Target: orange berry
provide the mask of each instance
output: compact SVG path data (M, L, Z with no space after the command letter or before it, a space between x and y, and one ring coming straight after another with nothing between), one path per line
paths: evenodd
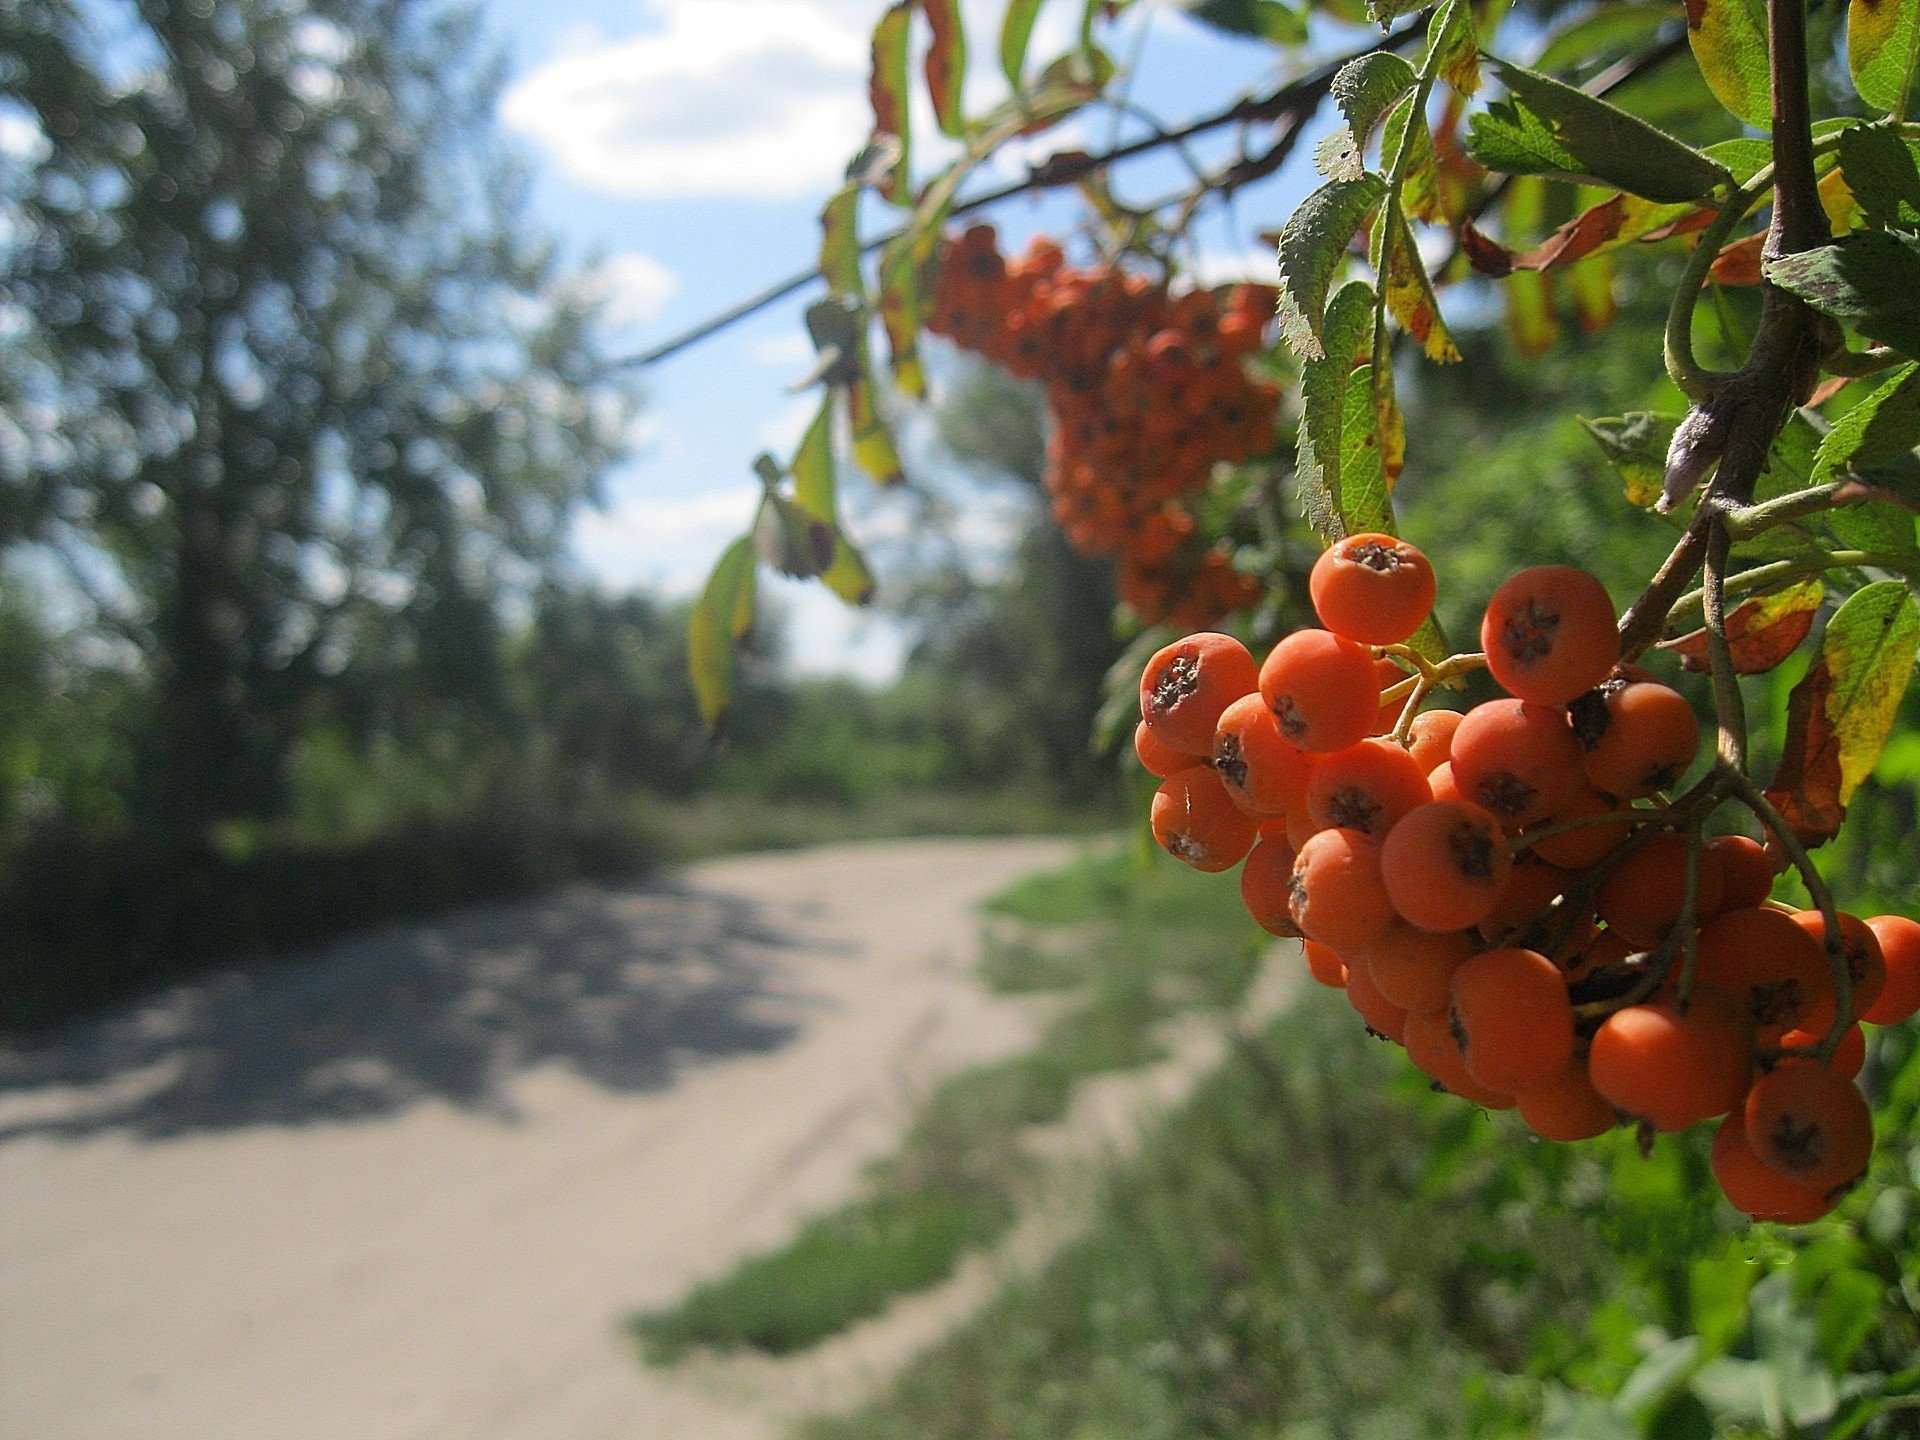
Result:
M1453 738L1464 716L1460 711L1437 709L1424 712L1416 716L1409 730L1409 751L1422 770L1429 773L1442 764L1450 761Z
M1348 968L1337 953L1313 940L1302 940L1303 953L1311 975L1318 982L1331 988L1346 988L1348 981Z
M1856 1018L1870 1009L1884 988L1887 976L1885 959L1879 939L1863 920L1846 912L1837 912L1843 949L1852 983L1852 1010ZM1826 979L1830 985L1832 973L1831 965L1826 963L1826 933L1824 915L1820 910L1796 911L1790 918L1811 937L1820 948Z
M1390 535L1370 533L1350 536L1334 543L1316 562L1309 576L1309 594L1316 613L1329 630L1361 643L1375 645L1398 644L1411 636L1430 614L1437 590L1432 566L1418 549Z
M1725 1117L1716 1133L1710 1152L1711 1170L1731 1205L1753 1219L1792 1224L1808 1223L1830 1212L1837 1201L1797 1182L1761 1160L1748 1141L1744 1113L1736 1108Z
M1208 766L1195 766L1165 780L1154 796L1149 819L1155 838L1168 852L1199 871L1217 872L1231 867L1249 854L1257 836L1257 822L1235 806L1219 776Z
M1273 714L1257 691L1241 697L1228 706L1219 719L1212 747L1212 760L1234 802L1251 815L1267 817L1284 815L1304 808L1308 784L1318 758L1289 744L1281 735Z
M1224 634L1205 632L1188 636L1158 651L1148 663L1141 680L1141 714L1152 733L1173 750L1202 755L1211 753L1216 726L1227 705L1258 688L1259 671L1247 649L1236 639Z
M1775 873L1773 863L1764 846L1744 835L1730 834L1709 838L1705 848L1719 858L1724 879L1721 909L1756 907L1764 903L1770 895Z
M1787 1031L1796 1028L1822 1029L1833 1017L1833 994L1822 946L1786 913L1766 908L1724 911L1700 930L1696 944L1696 976L1700 982L1725 992L1740 1004L1762 1043L1774 1043Z
M1594 975L1620 965L1635 953L1634 949L1614 931L1602 930L1591 935L1575 956L1562 967L1570 989Z
M1506 840L1495 818L1479 807L1463 803L1438 801L1412 809L1393 826L1381 848L1381 875L1394 910L1411 925L1424 930L1440 932L1464 929L1480 922L1497 904L1513 864Z
M1324 630L1296 631L1279 641L1259 670L1259 689L1275 714L1283 737L1302 749L1323 753L1344 749L1366 738L1380 706L1374 658L1361 646Z
M1581 780L1580 749L1562 711L1515 700L1495 700L1473 708L1462 720L1453 738L1451 757L1455 782L1466 796L1495 815L1505 825L1517 827L1540 821L1578 790Z
M1574 1038L1572 1009L1560 971L1548 958L1534 951L1516 948L1487 951L1463 963L1452 978L1452 1017L1462 1038L1467 1068L1481 1084L1510 1094L1548 1083L1563 1071L1572 1058Z
M1858 1023L1847 1027L1829 1063L1830 1070L1842 1079L1854 1080L1864 1067L1866 1055L1865 1033ZM1779 1042L1781 1049L1799 1049L1816 1047L1824 1038L1824 1032L1796 1029L1783 1035ZM1780 1063L1811 1063L1803 1059L1788 1059Z
M1264 833L1245 861L1240 878L1242 901L1254 921L1270 933L1287 937L1297 936L1299 932L1290 916L1291 882L1295 851L1283 836L1265 838Z
M1860 1018L1875 1025L1897 1024L1920 1012L1920 923L1899 915L1883 915L1869 918L1866 923L1881 944L1887 979L1875 1003L1861 1012Z
M1695 992L1693 1005L1684 1015L1667 1000L1626 1007L1607 1017L1593 1037L1589 1063L1593 1086L1612 1106L1663 1131L1676 1131L1731 1110L1744 1097L1751 1072L1751 1037L1731 1002L1703 988Z
M1346 993L1349 1003L1372 1032L1397 1044L1405 1045L1409 1013L1390 1001L1377 989L1365 963L1351 963L1345 967Z
M1558 1075L1544 1084L1521 1092L1516 1098L1519 1115L1535 1133L1545 1139L1567 1143L1593 1138L1619 1125L1621 1117L1593 1087L1585 1062L1573 1058Z
M1305 788L1308 811L1319 826L1355 829L1380 840L1406 812L1432 799L1426 775L1407 750L1390 740L1369 739L1321 758Z
M1459 803L1469 803L1460 789L1450 761L1434 767L1428 774L1429 785L1435 801L1445 801Z
M1688 700L1672 688L1656 682L1633 682L1608 686L1579 701L1572 710L1573 728L1585 749L1584 766L1587 778L1596 789L1620 799L1642 798L1673 787L1695 760L1699 744L1699 722Z
M1386 931L1393 917L1380 873L1380 845L1362 832L1332 828L1312 835L1299 850L1291 877L1291 917L1304 934L1344 954L1354 953Z
M1375 985L1387 999L1409 1011L1445 1009L1451 998L1450 984L1455 971L1473 955L1476 946L1466 931L1428 933L1399 922L1365 948L1362 957Z
M1515 696L1538 705L1563 705L1605 680L1620 655L1614 608L1602 584L1588 573L1570 566L1548 565L1521 571L1502 585L1490 600L1481 626L1482 647L1494 679Z
M1205 762L1205 757L1175 750L1161 742L1142 721L1137 724L1134 736L1134 747L1140 763L1152 774L1160 778L1169 778L1183 770Z
M1686 839L1677 833L1665 832L1648 838L1611 873L1598 891L1597 908L1601 919L1636 949L1649 950L1659 945L1678 920L1683 909L1688 861ZM1719 909L1723 882L1715 856L1703 848L1696 887L1696 916L1715 914Z
M1493 910L1477 924L1480 932L1492 941L1504 940L1522 927L1542 917L1555 900L1565 893L1574 878L1573 874L1540 860L1536 848L1516 860Z
M1851 1083L1816 1064L1785 1064L1757 1081L1746 1099L1744 1115L1747 1142L1760 1161L1819 1194L1830 1195L1851 1185L1865 1173L1873 1145L1872 1116L1863 1094Z
M1584 870L1598 863L1615 850L1631 831L1631 812L1622 808L1618 802L1593 789L1583 789L1558 805L1542 824L1546 828L1577 821L1598 822L1604 817L1617 816L1617 820L1606 823L1590 823L1536 840L1530 848L1540 858L1563 869Z
M1456 1033L1445 1010L1409 1013L1405 1041L1409 1058L1444 1089L1474 1104L1490 1109L1509 1109L1515 1104L1512 1094L1486 1085L1475 1077L1467 1065Z

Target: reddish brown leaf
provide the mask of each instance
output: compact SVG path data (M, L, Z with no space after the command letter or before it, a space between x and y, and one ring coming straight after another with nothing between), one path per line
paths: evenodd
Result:
M1476 272L1494 278L1504 278L1513 272L1514 266L1514 253L1481 231L1472 221L1468 220L1461 225L1460 238L1463 252Z
M1641 239L1649 243L1699 231L1711 224L1717 212L1711 209L1700 209L1691 212L1667 224L1648 231Z
M1766 234L1758 233L1720 250L1709 272L1716 283L1730 287L1750 287L1760 285L1762 252Z
M1841 785L1840 748L1836 732L1828 714L1828 700L1832 686L1832 673L1822 656L1790 696L1785 750L1773 786L1765 793L1803 845L1816 846L1838 834L1846 810L1839 797Z
M1592 207L1563 225L1538 247L1513 257L1514 268L1541 270L1553 264L1572 264L1619 234L1626 218L1625 195L1618 195Z
M1824 586L1816 579L1775 593L1744 601L1727 616L1727 633L1735 671L1741 674L1761 674L1780 665L1810 633L1814 618L1824 598ZM1707 630L1702 629L1660 645L1680 656L1684 669L1699 674L1710 670Z

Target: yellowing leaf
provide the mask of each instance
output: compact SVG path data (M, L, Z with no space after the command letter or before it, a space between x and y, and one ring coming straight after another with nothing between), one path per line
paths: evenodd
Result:
M924 63L925 76L940 129L950 137L959 138L966 134L963 98L967 61L966 35L959 0L922 0L922 7L932 31L932 38Z
M1452 362L1462 358L1444 323L1432 283L1404 215L1393 209L1383 240L1384 258L1383 282L1388 307L1401 326L1420 344L1428 357L1437 362Z
M752 624L755 573L753 540L750 536L737 539L722 553L690 617L688 641L689 674L699 711L711 734L721 734L731 696L733 646Z
M1909 114L1916 66L1920 59L1920 0L1852 0L1848 12L1848 63L1858 92L1869 105L1903 119Z
M1781 665L1809 634L1825 595L1825 585L1816 578L1771 594L1744 601L1726 616L1725 628L1734 671L1739 674L1765 673ZM1687 672L1707 673L1711 670L1709 635L1704 628L1679 638L1661 642L1661 647L1679 655Z
M876 137L891 137L897 144L897 153L885 192L888 199L897 205L906 204L911 197L910 153L910 112L908 90L909 46L912 0L897 0L884 12L872 35L869 93Z
M1771 127L1770 73L1765 0L1686 0L1689 40L1704 77L1718 100L1737 118L1763 131Z

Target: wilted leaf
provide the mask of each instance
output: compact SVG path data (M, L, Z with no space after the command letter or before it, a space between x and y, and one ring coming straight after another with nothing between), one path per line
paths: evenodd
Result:
M1508 279L1504 287L1507 301L1506 319L1509 336L1518 351L1527 358L1536 358L1551 350L1559 336L1559 324L1554 308L1550 276L1542 272L1515 271Z
M1642 410L1621 416L1580 421L1598 444L1625 484L1625 495L1630 504L1649 509L1659 500L1665 473L1668 448L1679 417Z
M755 547L760 559L777 572L800 580L821 575L832 562L835 548L835 529L832 523L815 518L797 504L778 495L769 494L764 497L753 533Z
M1388 308L1403 328L1421 345L1428 358L1442 363L1460 360L1461 355L1448 333L1431 280L1404 215L1393 209L1383 237L1384 263L1383 280Z
M1335 74L1330 91L1347 123L1331 132L1316 150L1316 163L1324 175L1337 180L1359 180L1364 170L1364 153L1373 130L1389 109L1417 85L1417 73L1403 57L1377 50L1348 62Z
M1036 19L1044 0L1008 0L1001 31L999 50L1003 72L1015 93L1020 91L1026 56Z
M848 408L853 437L854 460L879 484L888 485L904 482L904 474L890 428L879 411L872 382L866 379L856 379L847 388Z
M1920 613L1903 583L1887 581L1869 585L1848 599L1829 621L1812 667L1790 695L1786 743L1779 769L1767 794L1803 843L1816 846L1838 833L1850 797L1872 769L1884 744L1914 667L1916 649L1920 647Z
M1278 248L1282 284L1279 308L1282 335L1301 358L1314 361L1327 355L1322 343L1322 319L1330 286L1354 234L1386 195L1386 181L1376 174L1364 173L1359 179L1331 181L1307 197L1282 228Z
M754 545L751 537L740 537L722 553L691 613L688 642L689 674L701 715L711 734L721 734L731 694L733 646L752 624L754 589Z
M1628 194L1617 194L1582 211L1534 249L1513 256L1513 269L1544 269L1570 265L1628 243L1651 236L1675 222L1694 215L1700 216L1700 225L1710 223L1713 212L1685 204L1659 205Z
M1674 203L1704 199L1732 179L1725 167L1670 135L1599 98L1539 73L1495 60L1495 71L1509 91L1507 97L1471 119L1468 148L1474 159L1493 170L1518 175L1546 175L1595 181L1657 202Z
M894 385L905 397L923 399L927 392L918 350L918 338L922 321L920 287L920 246L917 235L910 228L890 240L881 253L879 305L883 327L889 343L890 369Z
M960 139L966 132L963 99L967 62L967 49L964 21L959 0L920 0L933 35L924 63L924 71L937 122L943 134Z
M1870 105L1903 119L1908 113L1916 66L1920 58L1920 0L1852 0L1848 13L1848 62L1858 94Z
M1437 73L1462 95L1470 97L1478 91L1481 79L1479 37L1471 7L1467 0L1446 0L1433 18L1430 51L1437 62Z
M897 0L884 12L872 35L869 93L876 136L892 137L898 145L884 194L895 204L906 204L911 196L910 151L909 62L908 49L912 10L911 0Z
M1770 77L1765 0L1686 0L1689 40L1704 77L1718 100L1738 118L1762 130L1770 129L1771 115Z
M1817 578L1768 595L1745 600L1726 616L1726 630L1735 673L1760 674L1776 668L1807 638L1825 595L1825 587ZM1679 638L1661 642L1661 647L1679 655L1685 670L1699 674L1711 671L1708 633L1704 628Z
M806 513L833 524L837 517L837 481L832 442L833 398L828 394L810 425L796 452L791 468L794 479L794 500Z
M1769 261L1763 266L1766 277L1868 337L1920 359L1920 307L1913 300L1920 292L1920 241L1885 231L1862 231L1842 237L1837 243Z
M1709 273L1714 282L1725 287L1738 288L1757 286L1762 281L1762 252L1766 237L1763 231L1747 237L1723 248L1712 263Z

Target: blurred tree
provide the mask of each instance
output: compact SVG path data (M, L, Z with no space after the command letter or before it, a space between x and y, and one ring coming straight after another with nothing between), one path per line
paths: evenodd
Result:
M476 10L425 0L0 0L0 309L10 340L0 358L0 547L36 546L57 557L90 625L136 662L149 693L136 725L137 802L147 816L189 834L227 816L272 814L280 800L288 756L320 688L373 648L404 657L434 694L497 699L502 596L529 589L558 557L568 515L615 453L629 401L597 379L589 304L520 221L525 185L490 123L497 73L478 56Z

